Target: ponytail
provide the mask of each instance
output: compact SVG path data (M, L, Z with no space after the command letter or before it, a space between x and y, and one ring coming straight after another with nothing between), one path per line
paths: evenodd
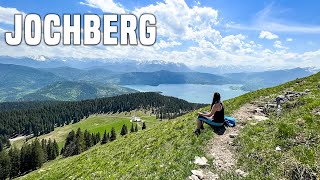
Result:
M219 93L217 92L215 92L213 96L213 99L211 105L211 110L212 108L216 103L220 102L221 97Z

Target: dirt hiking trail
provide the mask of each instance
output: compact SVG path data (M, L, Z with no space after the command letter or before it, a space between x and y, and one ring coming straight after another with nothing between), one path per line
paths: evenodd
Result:
M215 133L214 137L210 140L205 149L207 156L213 158L213 164L214 168L218 171L222 171L226 172L234 170L236 163L236 159L234 155L235 149L232 142L235 137L240 133L240 131L246 124L251 123L255 124L259 121L268 120L267 116L264 112L263 103L256 102L252 102L241 106L241 108L235 111L231 116L236 118L237 122L236 127L222 128L215 128ZM202 177L192 175L188 179L199 180L197 179L212 180L219 179L219 175L212 173L208 168L203 167L198 170L202 173ZM248 174L239 169L235 170L235 171L239 176L244 177Z
M234 155L234 149L232 145L233 139L238 135L240 130L250 121L253 123L256 121L260 121L268 119L264 113L263 114L263 109L253 102L252 104L246 104L232 114L232 117L235 117L237 119L237 123L236 127L226 128L224 133L220 135L219 134L215 135L213 139L211 139L206 148L206 152L213 157L214 161L214 166L219 169L226 171L230 170L236 163Z

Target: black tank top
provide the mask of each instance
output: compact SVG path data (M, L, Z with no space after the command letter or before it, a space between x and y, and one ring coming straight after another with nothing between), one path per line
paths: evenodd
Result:
M224 108L222 103L220 101L221 109L220 111L216 111L214 115L214 122L221 123L225 122L224 121Z

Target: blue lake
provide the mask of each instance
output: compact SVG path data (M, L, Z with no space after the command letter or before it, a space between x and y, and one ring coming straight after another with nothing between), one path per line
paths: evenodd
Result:
M221 95L222 100L226 100L231 98L236 97L245 93L247 93L247 91L240 90L238 87L242 86L238 84L216 85L209 85L187 84L162 84L157 86L141 85L128 85L124 87L126 87L137 90L141 92L162 92L163 95L176 97L182 99L195 103L203 103L210 104L212 100L213 93L218 91Z

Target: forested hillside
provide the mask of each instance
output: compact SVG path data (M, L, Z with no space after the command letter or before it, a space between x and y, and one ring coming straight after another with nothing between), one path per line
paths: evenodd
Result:
M116 96L117 95L133 93L138 91L136 91L128 88L122 87L115 85L109 85L105 86L94 83L79 82L69 81L65 81L61 82L56 82L49 85L36 91L36 92L24 96L18 101L46 101L50 100L67 101L73 101L91 99L106 97Z
M157 93L135 93L133 94L123 95L114 97L72 102L32 102L29 107L26 103L8 103L0 104L0 136L8 138L16 136L20 134L26 135L33 134L36 136L53 131L55 127L77 122L84 118L88 117L92 114L113 113L129 111L140 109L150 110L160 118L173 118L200 107L203 105L194 104L172 97L163 96Z
M37 69L28 67L8 64L0 64L0 101L13 101L31 92L33 92L37 89L44 87L54 82L63 80L63 78L57 76L49 72L44 72Z
M68 80L71 81L84 81L105 83L107 82L109 83L113 81L112 79L113 75L118 74L120 73L115 73L112 71L102 68L96 67L98 68L90 69L80 69L68 67L58 67L56 68L49 68L39 69L41 70L52 73L58 76Z
M110 78L112 74L110 71L106 70L97 69L89 71L66 67L47 69L37 69L25 66L9 64L0 64L0 102L25 101L61 100L63 101L92 99L96 98L107 97L136 92L135 90L107 83L113 81Z

